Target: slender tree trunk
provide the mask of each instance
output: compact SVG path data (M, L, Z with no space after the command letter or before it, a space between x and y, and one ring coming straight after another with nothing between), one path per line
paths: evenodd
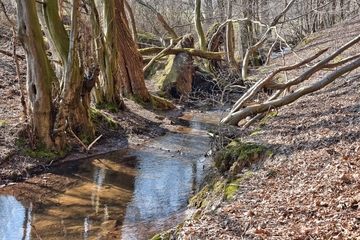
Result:
M198 35L200 45L200 49L204 51L206 50L206 42L205 37L202 26L201 17L201 0L196 0L195 17L195 24Z

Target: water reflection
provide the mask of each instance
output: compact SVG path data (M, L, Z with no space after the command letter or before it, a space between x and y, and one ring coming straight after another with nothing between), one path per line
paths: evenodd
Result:
M54 192L51 198L43 196L39 197L33 208L26 208L12 196L0 196L0 239L28 239L87 239L148 239L158 232L174 226L183 220L189 197L195 192L203 177L210 163L203 155L209 148L209 140L205 131L213 122L203 123L204 116L185 115L184 119L190 122L190 127L181 127L178 133L172 133L149 142L145 145L130 149L125 149L80 161L68 162L53 169L53 172L46 175L46 179L61 178L67 190L57 192L49 186L40 184L36 186ZM73 184L67 186L66 182L69 178ZM214 115L209 115L205 117L212 120ZM33 225L35 230L31 231Z
M137 173L135 180L135 186L132 200L127 206L121 239L148 239L158 232L172 227L184 220L183 213L187 206L189 198L201 181L207 168L210 163L203 155L209 148L209 140L205 131L202 131L202 126L195 122L197 128L181 129L188 134L170 134L152 141L151 143L138 149L133 150L132 154L137 155L139 160L136 167Z
M7 240L12 239L23 239L27 240L30 239L31 225L31 218L32 206L25 208L20 202L16 200L14 196L0 196L0 235L1 239Z
M95 212L98 213L99 207L100 195L100 191L103 184L104 178L105 180L106 171L105 166L99 167L96 166L94 169L93 180L93 185L91 193L91 203L95 208Z

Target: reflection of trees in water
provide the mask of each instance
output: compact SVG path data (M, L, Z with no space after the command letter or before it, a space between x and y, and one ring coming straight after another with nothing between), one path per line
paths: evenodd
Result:
M106 174L106 170L105 168L101 168L96 166L94 169L93 181L93 185L91 191L91 202L92 206L95 206L95 211L97 214L99 209L100 195L101 187L102 187Z
M26 240L30 239L31 227L31 220L32 207L31 203L29 208L25 208L20 202L16 200L14 196L0 196L0 236L4 239L22 239Z

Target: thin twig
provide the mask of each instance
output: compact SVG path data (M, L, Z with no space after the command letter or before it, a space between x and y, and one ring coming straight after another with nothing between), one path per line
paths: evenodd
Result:
M88 148L86 146L77 136L72 130L70 126L69 129L69 130L73 135L80 143L84 148L86 152L88 152Z
M88 147L88 152L92 146L103 136L101 135L95 139Z

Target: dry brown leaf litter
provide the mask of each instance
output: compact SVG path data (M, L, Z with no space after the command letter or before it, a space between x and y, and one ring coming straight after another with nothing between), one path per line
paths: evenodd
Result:
M222 203L215 211L206 212L200 218L187 221L171 238L182 239L317 239L360 239L360 81L359 69L349 74L338 79L332 84L320 91L300 99L294 103L279 110L279 115L271 120L268 124L260 127L260 134L249 137L250 131L243 131L243 140L256 141L272 148L276 152L275 156L265 163L263 167L242 183L233 201ZM358 20L354 20L355 24L346 24L321 34L322 36L312 42L311 46L305 46L297 52L300 56L307 56L314 53L314 49L331 46L330 52L345 43L358 34L360 27ZM320 72L309 81L314 81L324 76L327 72ZM346 54L353 54L360 48L358 44ZM287 55L287 63L298 61L293 57ZM298 69L290 73L289 77L299 73L302 69Z

